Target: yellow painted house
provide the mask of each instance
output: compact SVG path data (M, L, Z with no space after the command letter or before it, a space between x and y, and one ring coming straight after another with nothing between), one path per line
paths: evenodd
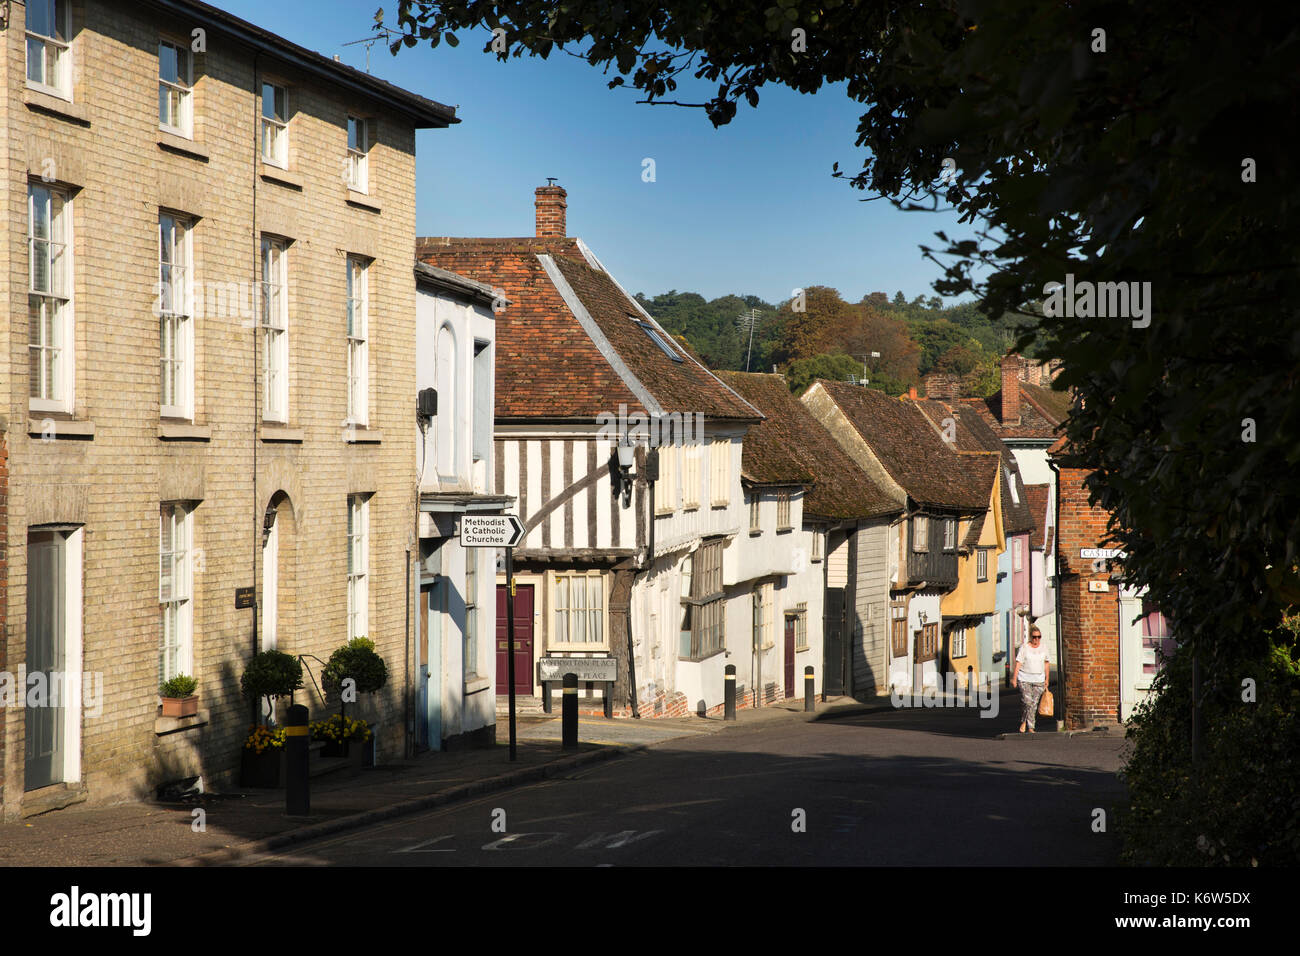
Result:
M980 623L995 612L998 556L1007 549L1002 511L1000 456L994 452L959 451L961 462L972 484L987 491L988 507L983 514L961 519L959 528L958 575L956 586L941 597L942 634L943 646L961 688L966 688L968 675L979 670L980 654L978 628Z

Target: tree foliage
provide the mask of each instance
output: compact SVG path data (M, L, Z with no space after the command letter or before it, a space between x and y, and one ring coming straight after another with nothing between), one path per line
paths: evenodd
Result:
M799 0L712 3L570 0L564 3L401 0L396 13L397 46L450 39L457 28L500 27L508 44L499 57L566 51L616 75L609 86L631 85L651 103L679 103L687 88L717 84L695 102L716 126L727 122L769 82L807 93L837 82L863 107L856 144L867 158L849 183L905 208L955 207L974 237L947 237L925 254L948 260L940 294L977 293L984 315L1035 315L1033 330L1019 343L1065 362L1058 386L1075 388L1079 403L1067 426L1074 464L1089 469L1092 498L1111 513L1114 541L1126 552L1125 573L1174 617L1184 643L1211 658L1260 657L1283 610L1300 602L1299 388L1297 179L1288 175L1300 101L1293 93L1298 26L1268 8L1185 1L1045 3L1040 0L953 0L916 4ZM1087 282L1150 283L1152 309L1147 326L1121 318L1039 317L1033 305L1068 274ZM957 174L940 179L948 158Z

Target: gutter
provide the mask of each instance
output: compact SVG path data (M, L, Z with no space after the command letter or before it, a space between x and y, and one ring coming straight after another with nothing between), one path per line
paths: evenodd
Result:
M1060 492L1061 482L1060 469L1049 455L1046 462L1055 476L1055 524L1053 530L1053 548L1056 555L1054 561L1054 601L1055 625L1060 686L1060 706L1058 724L1063 729L1066 725L1066 681L1065 658L1063 652L1063 623L1061 615L1060 558Z

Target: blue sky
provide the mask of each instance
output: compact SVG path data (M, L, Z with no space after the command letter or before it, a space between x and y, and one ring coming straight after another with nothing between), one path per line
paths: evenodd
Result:
M637 104L634 91L607 89L601 72L566 54L501 61L481 51L491 34L461 32L459 47L419 45L392 56L381 42L370 49L371 73L456 109L463 122L446 130L423 130L417 137L417 228L420 235L513 236L534 234L533 190L552 176L568 191L568 232L583 238L630 292L696 291L710 298L730 293L756 294L773 303L789 297L795 287L819 284L835 287L851 302L873 291L931 296L939 268L921 257L919 244L936 244L935 230L967 235L952 213L899 212L883 200L860 202L867 195L830 176L833 162L852 172L861 167L864 153L854 146L859 109L835 86L810 96L768 86L756 110L743 105L730 125L715 130L702 110ZM365 46L342 44L369 36L379 0L213 0L222 8L293 41L362 69L366 64ZM642 181L643 159L654 159L656 182ZM388 0L389 23L396 3Z

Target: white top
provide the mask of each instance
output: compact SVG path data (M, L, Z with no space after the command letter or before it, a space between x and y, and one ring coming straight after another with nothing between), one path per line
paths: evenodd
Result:
M1018 679L1028 683L1042 683L1045 679L1045 665L1047 661L1047 649L1041 639L1036 649L1027 641L1021 645L1016 659L1020 666Z

